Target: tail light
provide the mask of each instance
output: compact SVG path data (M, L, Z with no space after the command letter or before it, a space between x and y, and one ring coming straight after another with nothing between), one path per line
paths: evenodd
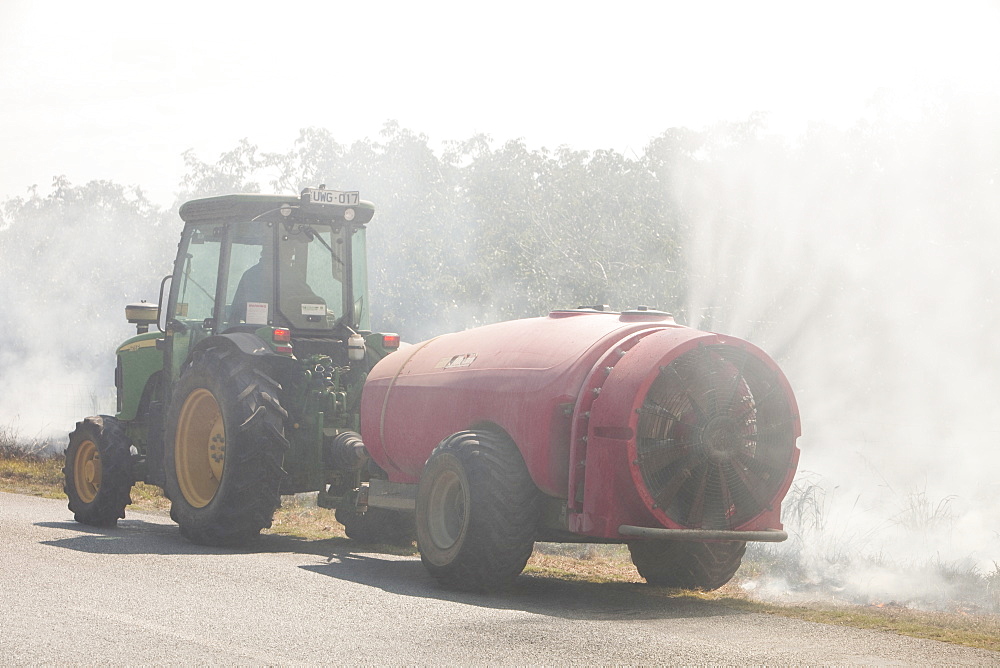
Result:
M400 335L393 333L383 334L382 344L384 349L389 350L395 350L399 348L400 344Z
M272 340L275 345L275 351L280 354L291 354L293 351L291 344L291 331L286 328L274 328L273 333Z

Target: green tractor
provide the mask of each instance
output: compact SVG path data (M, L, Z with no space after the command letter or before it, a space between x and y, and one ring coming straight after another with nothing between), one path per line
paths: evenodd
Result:
M128 321L137 326L137 334L117 347L117 415L89 417L76 424L66 451L65 490L77 522L107 527L123 517L135 481L161 486L171 502L171 515L185 537L196 543L218 545L242 542L270 526L282 495L317 491L319 505L338 509L337 516L352 537L377 542L407 541L412 534L406 514L355 511L355 494L370 473L358 433L360 392L371 366L400 346L398 335L370 332L366 269L365 226L374 215L374 206L354 193L307 187L299 196L231 195L188 201L178 212L185 223L172 273L161 281L159 305L167 294L165 311L152 304L131 304L125 309Z

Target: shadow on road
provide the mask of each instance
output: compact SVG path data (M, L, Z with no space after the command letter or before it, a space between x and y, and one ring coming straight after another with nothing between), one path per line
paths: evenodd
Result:
M211 547L192 544L182 538L176 525L126 518L112 528L96 528L73 522L38 522L35 526L72 531L77 535L40 542L46 545L88 553L112 555L156 554L163 555L226 555L252 553L294 554L321 557L318 563L299 564L298 568L322 576L378 588L397 595L434 599L493 609L516 610L560 618L590 620L633 618L637 619L692 618L743 614L709 601L664 596L664 590L643 584L574 582L536 575L522 575L506 590L491 595L442 590L413 555L415 549L361 544L345 538L310 540L268 533L239 548Z
M161 524L135 519L119 520L116 527L101 528L81 524L74 521L56 522L37 522L34 526L72 531L78 534L71 537L42 541L41 544L95 554L210 554L216 551L220 553L232 553L232 550L209 548L189 543L182 538L176 525Z
M392 594L449 601L485 608L522 611L548 616L575 620L689 618L742 614L710 601L665 596L665 590L638 583L600 583L567 581L542 576L522 575L505 591L489 594L458 592L442 589L417 560L392 560L377 555L356 553L333 554L326 564L300 565L303 570L334 578L379 588Z
M176 525L151 522L139 519L118 520L117 526L104 528L85 525L74 521L56 522L35 522L35 526L76 532L75 536L45 541L41 544L95 554L150 554L173 555L195 554L276 553L310 554L325 557L342 553L360 552L410 556L417 554L415 547L402 547L362 544L343 537L332 537L328 539L306 539L276 534L264 534L238 546L216 547L193 544L184 539Z

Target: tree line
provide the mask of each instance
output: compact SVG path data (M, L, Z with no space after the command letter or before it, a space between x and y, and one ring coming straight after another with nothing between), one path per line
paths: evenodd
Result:
M505 319L542 315L551 309L605 303L620 309L643 304L674 312L683 323L749 336L780 348L789 345L788 321L820 314L845 284L860 288L873 277L867 268L853 273L838 260L838 253L882 247L886 236L905 233L905 211L923 228L940 229L939 220L928 217L927 207L948 208L971 229L996 205L997 162L960 160L971 151L986 154L997 135L997 123L985 122L987 144L982 147L963 133L976 118L976 109L955 104L905 125L877 114L845 130L815 125L794 140L768 133L763 115L702 129L672 128L651 140L641 154L528 147L522 140L496 142L484 134L432 148L426 135L387 121L377 137L342 144L328 128L306 128L286 152L263 152L247 138L212 161L188 151L183 155L185 173L169 210L152 204L140 187L100 181L77 185L57 176L47 192L34 187L26 197L7 198L0 206L0 297L11 317L0 319L5 341L0 360L28 347L35 335L22 332L19 316L41 317L49 329L73 331L72 358L98 344L102 355L124 332L119 312L126 301L156 298L159 278L169 271L181 227L175 210L188 199L237 192L296 193L306 185L358 190L377 207L368 235L372 325L414 341L447 331ZM879 306L861 299L855 306L877 318ZM893 257L899 245L884 244Z

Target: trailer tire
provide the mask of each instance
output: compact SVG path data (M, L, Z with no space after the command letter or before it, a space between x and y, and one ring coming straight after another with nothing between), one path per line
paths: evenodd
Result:
M370 508L363 514L356 512L353 507L338 507L335 512L335 519L344 526L346 536L361 543L403 546L411 545L415 537L414 519L412 514L380 508Z
M541 497L515 444L506 434L492 430L458 432L445 439L431 454L421 475L416 502L416 527L418 546L424 566L443 587L468 591L491 591L504 587L520 574L532 552Z
M680 541L637 541L628 543L632 561L639 573L649 584L675 588L711 591L721 587L732 579L739 567L746 548L746 542L717 542L713 543Z
M262 529L270 527L275 509L280 506L280 483L283 477L282 461L289 442L284 438L283 419L288 415L276 398L280 386L246 357L232 349L213 348L197 352L179 379L167 412L164 444L165 492L171 503L170 517L179 524L181 533L191 542L207 545L234 545L256 537Z
M68 507L73 512L76 521L88 525L102 527L116 526L118 518L125 518L125 507L131 503L130 492L134 482L131 465L130 442L123 428L116 418L104 415L89 417L77 423L75 429L69 436L69 444L65 452L64 481L64 490L69 500Z

